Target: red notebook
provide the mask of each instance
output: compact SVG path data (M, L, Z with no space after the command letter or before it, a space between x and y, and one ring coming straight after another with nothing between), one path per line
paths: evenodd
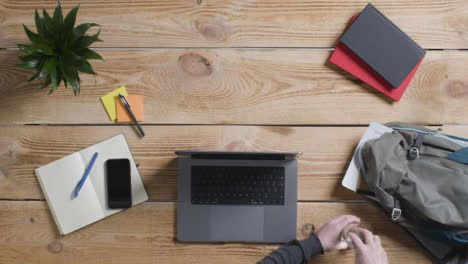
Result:
M365 62L360 58L345 45L340 42L335 48L335 50L329 60L332 63L356 77L372 87L396 101L399 101L413 77L422 62L422 59L413 69L399 87L395 88L385 80ZM351 25L357 17L359 15L354 15L350 21L347 27Z

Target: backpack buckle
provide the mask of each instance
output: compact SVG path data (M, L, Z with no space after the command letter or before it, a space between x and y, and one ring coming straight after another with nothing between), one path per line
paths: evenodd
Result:
M393 208L391 215L392 222L393 220L394 222L398 220L400 217L402 213L401 209L397 208Z
M419 158L420 154L419 149L416 147L414 146L410 148L409 153L409 155L408 153L410 159L414 159Z

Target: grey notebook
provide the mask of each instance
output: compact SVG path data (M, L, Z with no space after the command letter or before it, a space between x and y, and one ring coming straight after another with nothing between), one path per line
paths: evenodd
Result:
M421 60L425 54L425 50L422 48L381 13L371 4L368 4L355 21L343 35L340 40L343 43L395 88L400 86L401 83Z

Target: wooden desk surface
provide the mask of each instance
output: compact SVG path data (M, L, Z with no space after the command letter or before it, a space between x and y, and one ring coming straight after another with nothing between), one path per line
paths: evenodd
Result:
M32 26L34 8L54 9L55 0L0 0L0 263L254 263L278 245L238 244L184 244L176 241L176 164L174 151L180 149L275 151L304 151L299 161L299 198L297 236L303 238L330 218L346 213L361 216L363 225L381 236L391 263L432 263L412 240L381 212L341 186L340 182L355 146L369 122L403 121L427 125L461 136L468 136L468 74L468 0L439 1L435 0L407 1L374 0L374 4L428 51L423 63L400 103L393 103L358 80L325 64L349 17L364 8L367 1L355 0L316 1L312 0L186 0L82 1L77 23L96 22L102 25L102 43L96 46L105 60L92 63L99 76L82 75L81 95L74 97L70 89L60 87L52 96L37 88L40 83L26 83L29 72L15 68L19 60L15 44L26 42L21 23ZM38 167L118 133L125 133L151 198L148 202L118 214L64 237L60 237L33 172ZM121 85L126 85L129 93L145 94L145 139L139 139L132 127L111 124L98 97ZM313 258L314 263L354 263L352 250ZM62 0L62 5L67 12L77 1Z

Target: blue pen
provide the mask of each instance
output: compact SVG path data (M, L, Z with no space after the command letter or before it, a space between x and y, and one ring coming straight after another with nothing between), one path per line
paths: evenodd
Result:
M91 160L88 166L85 171L83 176L77 184L75 188L73 196L74 196L75 199L77 197L79 192L81 189L89 174L98 156L98 154L96 151L93 155Z

